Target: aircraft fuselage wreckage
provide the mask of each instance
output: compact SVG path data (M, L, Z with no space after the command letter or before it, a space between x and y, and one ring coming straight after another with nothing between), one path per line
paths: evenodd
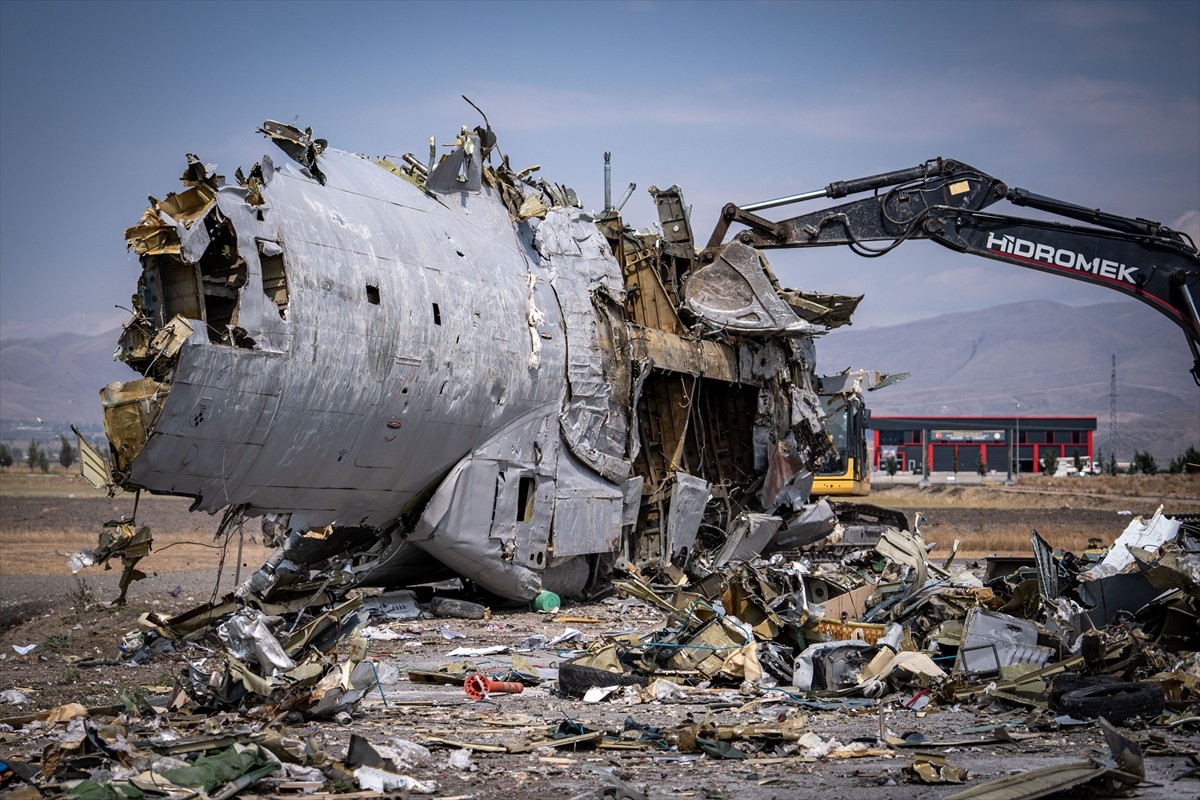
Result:
M544 588L568 596L586 595L618 565L640 569L703 568L748 554L818 539L833 528L828 506L810 499L813 464L831 456L814 359L813 336L847 321L858 299L782 290L760 251L735 240L701 261L680 188L649 189L659 210L658 231L634 231L609 201L601 215L587 214L571 190L498 163L491 128L464 129L448 156L375 160L330 148L308 131L269 121L261 129L289 158L280 164L267 157L231 185L191 155L181 191L156 200L125 237L143 265L131 318L122 332L117 356L143 376L102 389L112 485L194 498L193 511L226 512L226 520L259 517L278 550L247 584L260 595L329 567L354 584L397 587L458 575L501 597L526 602ZM862 388L855 380L840 380L847 395Z

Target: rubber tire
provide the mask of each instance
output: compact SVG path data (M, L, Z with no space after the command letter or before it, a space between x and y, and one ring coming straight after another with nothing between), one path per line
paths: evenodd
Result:
M1073 672L1066 672L1055 676L1051 684L1049 698L1051 708L1062 711L1061 701L1063 696L1075 690L1100 685L1110 685L1123 682L1119 676L1111 675L1101 675L1091 676Z
M1131 718L1140 717L1155 718L1161 714L1165 706L1164 690L1160 684L1141 682L1120 682L1095 685L1068 692L1061 699L1062 710L1074 717L1084 719L1102 716L1114 725L1120 725Z
M569 697L583 697L590 688L616 685L620 686L631 685L644 686L647 682L646 678L638 675L616 673L568 662L560 665L558 673L558 686L560 694Z

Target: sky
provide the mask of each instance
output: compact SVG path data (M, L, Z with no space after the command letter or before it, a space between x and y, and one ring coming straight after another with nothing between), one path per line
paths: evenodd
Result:
M706 241L725 202L745 204L947 157L971 164L1015 187L1124 215L1153 219L1200 236L1200 2L883 2L192 3L4 2L0 5L0 338L36 338L59 332L99 333L124 323L140 269L125 247L123 230L137 221L149 196L177 190L187 153L195 153L230 178L277 148L254 130L267 118L309 126L332 147L373 156L427 153L429 136L444 142L481 119L459 96L466 95L486 113L514 167L540 164L548 180L575 187L586 209L603 206L603 152L612 151L614 198L638 184L624 212L626 223L644 229L656 219L646 187L681 185L698 241ZM856 326L892 325L934 315L1032 299L1087 306L1119 297L1109 290L946 250L930 242L907 242L884 258L867 260L840 249L772 251L768 257L782 284L800 289L866 296L855 318ZM818 209L812 202L769 217ZM1182 336L1173 345L1190 364Z

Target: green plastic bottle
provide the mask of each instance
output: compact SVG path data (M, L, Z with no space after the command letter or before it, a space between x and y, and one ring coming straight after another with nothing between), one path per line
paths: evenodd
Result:
M531 604L533 610L541 612L550 612L557 611L561 606L561 598L556 594L546 590L540 590L534 599Z

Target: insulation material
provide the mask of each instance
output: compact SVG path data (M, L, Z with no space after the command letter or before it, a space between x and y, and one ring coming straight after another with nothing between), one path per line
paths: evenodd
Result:
M1180 521L1164 516L1161 504L1149 520L1139 517L1134 518L1114 543L1100 563L1084 573L1084 580L1094 580L1116 574L1128 568L1134 561L1134 557L1130 550L1136 548L1153 552L1158 550L1163 544L1174 539L1180 530Z

